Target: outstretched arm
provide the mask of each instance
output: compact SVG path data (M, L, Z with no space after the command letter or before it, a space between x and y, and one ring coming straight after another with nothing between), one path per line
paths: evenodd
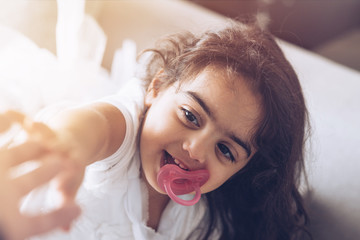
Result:
M51 148L63 153L67 157L71 167L69 167L67 173L62 175L59 179L59 189L63 192L65 199L73 199L83 179L83 176L86 166L98 160L104 159L116 151L122 143L125 136L125 121L122 113L115 106L105 103L96 103L93 104L66 110L57 114L49 121L48 126L40 123L34 123L30 126L27 126L27 130L33 138L38 139L52 146Z
M0 149L0 156L0 238L11 239L22 239L34 235L49 231L58 227L69 228L72 220L79 215L80 209L73 203L76 193L82 181L85 167L89 164L113 154L122 143L125 136L125 121L121 112L114 106L104 103L98 103L79 108L75 108L61 112L52 118L47 125L37 122L29 121L21 114L14 112L9 112L0 116L0 132L4 131L10 127L13 122L21 123L28 134L28 140L22 144L8 149ZM20 213L18 209L20 199L33 189L49 181L55 178L59 185L59 189L64 195L63 205L58 209L48 214L29 217ZM28 160L35 160L41 163L39 167L33 171L15 178L11 176L12 168Z
M125 136L125 131L126 127L124 118L121 112L114 106L106 103L97 103L64 111L56 115L49 123L49 127L55 132L58 143L65 151L70 151L72 155L82 161L83 164L88 165L98 160L106 158L116 151L122 143Z

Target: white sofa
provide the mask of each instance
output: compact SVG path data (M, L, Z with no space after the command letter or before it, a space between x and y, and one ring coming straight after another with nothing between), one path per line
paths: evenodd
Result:
M308 147L307 159L310 190L307 194L308 205L311 218L311 230L316 240L360 240L360 73L285 42L279 41L285 53L297 72L303 87L311 117L312 131L311 141ZM194 31L213 24L219 24L225 19L219 15L188 2L173 0L157 0L149 1L143 0L97 1L93 0L86 3L86 11L95 18L107 36L107 43L102 65L106 70L110 71L114 51L121 46L124 39L131 39L135 41L139 50L151 46L158 37L164 34L182 29ZM23 33L31 39L40 47L55 53L56 1L26 1L19 0L2 2L0 10L0 24L12 27Z

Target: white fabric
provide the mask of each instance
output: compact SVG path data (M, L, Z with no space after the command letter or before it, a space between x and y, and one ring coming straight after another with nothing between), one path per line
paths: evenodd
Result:
M85 178L77 197L77 201L81 205L83 212L81 216L74 224L71 231L67 233L59 231L31 239L49 239L53 240L68 239L107 240L128 239L162 239L166 240L173 239L184 239L198 224L203 216L205 208L203 201L191 207L182 206L170 201L163 213L157 233L146 225L148 215L147 190L145 184L140 178L140 160L137 145L137 132L139 125L139 117L143 108L143 91L138 81L135 79L127 84L118 94L99 100L115 105L123 114L126 121L126 134L123 144L112 156L91 165L87 168ZM45 212L56 206L60 201L51 186L37 192L33 192L24 203L23 210L33 212Z
M64 99L74 102L87 102L109 94L114 92L114 86L120 85L109 77L109 73L101 67L99 63L90 59L83 58L70 66L65 65L60 62L57 57L47 50L39 47L30 39L15 30L0 25L0 111L10 109L16 109L32 116L36 114L41 109L46 106L54 104ZM87 29L97 29L97 26L91 18L87 18L82 26ZM92 48L87 50L92 53Z

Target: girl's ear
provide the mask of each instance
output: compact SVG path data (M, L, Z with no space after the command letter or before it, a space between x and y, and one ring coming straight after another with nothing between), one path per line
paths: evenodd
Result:
M145 98L145 104L147 107L151 106L151 105L156 97L157 97L160 91L161 85L162 87L162 82L161 77L163 76L164 72L164 70L162 69L160 70L159 70L152 80L148 87Z

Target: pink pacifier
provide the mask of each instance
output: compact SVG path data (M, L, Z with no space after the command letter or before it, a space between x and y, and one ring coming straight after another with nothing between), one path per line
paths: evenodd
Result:
M201 194L200 188L209 178L209 174L208 170L204 169L192 171L186 171L173 164L168 164L161 167L161 168L157 176L157 180L159 185L161 189L167 193L172 200L182 205L189 206L196 204L200 200ZM178 197L177 195L181 195L193 192L195 190L195 197L190 200L185 200Z

